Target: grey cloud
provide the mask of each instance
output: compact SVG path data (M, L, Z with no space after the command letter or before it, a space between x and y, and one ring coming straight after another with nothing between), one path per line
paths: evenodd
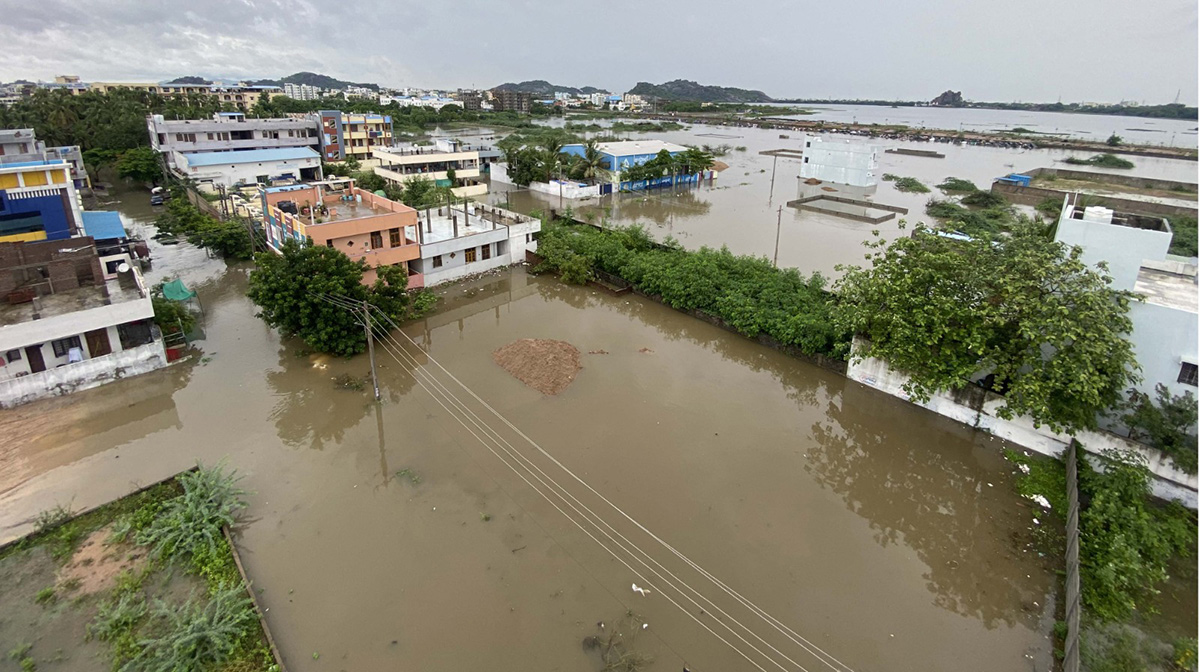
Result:
M0 80L79 74L86 80L161 79L182 75L272 77L309 69L345 79L393 85L488 87L509 80L542 79L573 86L594 85L621 92L640 80L694 79L705 83L761 89L777 97L857 97L927 99L950 87L976 100L1171 100L1179 90L1183 101L1195 103L1197 96L1197 7L1192 0L1155 0L1146 4L1121 0L1011 0L1003 5L934 0L920 2L800 3L778 0L747 2L695 0L684 5L630 0L540 2L463 0L452 2L205 0L192 2L92 0L85 11L69 0L40 0L35 4L0 0Z

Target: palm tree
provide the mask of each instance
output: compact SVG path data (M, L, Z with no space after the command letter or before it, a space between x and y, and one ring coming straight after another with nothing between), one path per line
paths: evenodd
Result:
M604 156L599 150L597 141L591 138L584 146L582 156L579 157L580 175L581 179L593 182L599 177L607 176L609 171L604 167Z
M543 147L541 161L541 168L544 179L542 181L548 182L553 176L557 174L561 176L562 158L561 156L563 145L562 141L557 138L547 138L543 143Z

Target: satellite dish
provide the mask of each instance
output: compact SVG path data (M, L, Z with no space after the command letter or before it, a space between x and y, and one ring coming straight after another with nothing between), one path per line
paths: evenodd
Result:
M122 262L117 269L119 273L125 273L130 271L130 267L128 263Z

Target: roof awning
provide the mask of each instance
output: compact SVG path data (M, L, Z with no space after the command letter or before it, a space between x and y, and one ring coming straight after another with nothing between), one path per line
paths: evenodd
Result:
M119 213L111 211L83 211L83 226L85 235L90 236L96 240L122 239L128 237L120 218Z

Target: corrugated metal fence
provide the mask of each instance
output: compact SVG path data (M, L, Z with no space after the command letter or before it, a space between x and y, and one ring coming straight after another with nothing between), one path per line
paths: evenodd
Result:
M1080 574L1079 547L1079 508L1077 474L1077 442L1073 439L1066 450L1066 483L1068 498L1068 506L1066 528L1067 541L1066 548L1066 603L1065 607L1067 630L1065 643L1063 668L1064 672L1080 672Z

